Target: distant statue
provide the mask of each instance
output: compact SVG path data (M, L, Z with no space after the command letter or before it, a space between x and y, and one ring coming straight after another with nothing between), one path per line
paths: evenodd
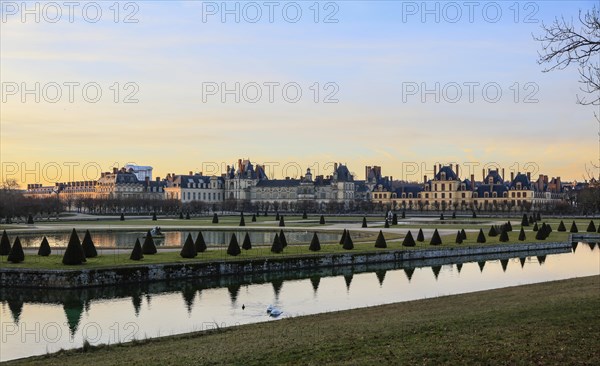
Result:
M391 210L389 210L387 214L388 221L391 222L392 222L393 218L393 214Z

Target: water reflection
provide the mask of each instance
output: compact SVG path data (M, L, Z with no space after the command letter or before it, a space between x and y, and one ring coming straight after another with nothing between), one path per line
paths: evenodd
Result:
M84 338L93 344L108 343L202 330L210 327L271 321L264 309L271 303L284 311L283 317L325 312L510 286L598 274L600 270L600 249L595 245L580 245L577 250L556 250L528 252L526 256L476 256L467 258L463 263L455 263L455 259L435 259L397 263L360 265L276 274L260 274L212 279L192 279L185 281L170 281L113 287L104 287L74 290L0 289L2 331L1 360L6 360L81 346ZM49 339L42 336L41 342L22 342L21 332L34 328L33 324L39 324L41 329L48 328L50 324L65 325L61 337Z
M276 231L252 231L234 230L232 231L202 231L205 241L208 246L226 246L234 232L238 238L244 238L248 232L252 245L270 245L273 241ZM100 247L113 247L132 248L137 238L143 241L147 231L111 231L93 232L91 233L95 246ZM20 241L24 247L38 248L45 235L51 247L65 247L68 243L70 232L66 233L48 233L44 234L36 233L29 233L19 234ZM156 246L182 246L190 233L195 239L200 231L163 231L164 237L155 237L154 239ZM294 244L303 243L309 243L312 238L313 231L286 231L285 235L288 243ZM320 233L318 238L322 241L339 241L339 235L334 233ZM368 234L360 233L353 233L353 235L358 237Z

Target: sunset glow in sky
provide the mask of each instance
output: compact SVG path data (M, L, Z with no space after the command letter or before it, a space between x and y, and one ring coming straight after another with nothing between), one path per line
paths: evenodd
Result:
M428 3L399 1L275 2L271 9L260 2L143 1L93 3L77 3L69 20L69 8L60 1L57 9L44 2L23 3L2 1L0 43L2 93L0 136L2 179L15 178L23 184L98 178L100 170L131 163L153 166L155 176L192 171L211 172L211 167L228 165L240 158L273 165L274 177L299 176L309 165L318 174L330 174L327 162L344 162L363 180L364 165L382 165L384 175L418 181L436 162L471 163L479 179L483 165L494 162L507 169L525 171L527 162L539 167L531 170L568 180L583 180L586 164L597 159L598 139L593 107L575 104L580 85L576 68L545 73L536 61L540 45L531 36L541 34L541 21L548 23L558 16L576 20L580 9L589 10L597 1L477 2L470 8L461 3L432 2ZM407 176L405 163L415 163L419 171ZM286 164L303 168L283 171Z

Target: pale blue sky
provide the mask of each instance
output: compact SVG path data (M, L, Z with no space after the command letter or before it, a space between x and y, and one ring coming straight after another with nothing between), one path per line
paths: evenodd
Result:
M403 20L403 11L423 2L365 1L338 1L337 24L313 23L312 1L297 2L304 11L299 23L287 23L276 10L275 22L222 22L215 15L202 22L202 2L136 1L138 24L113 23L110 2L102 2L103 15L98 23L87 23L78 15L73 23L21 22L19 15L3 14L0 48L2 83L97 82L102 86L103 98L98 104L85 103L80 96L74 103L21 103L17 95L8 97L1 110L1 150L3 163L96 162L107 169L115 162L123 163L130 161L154 166L156 175L202 169L202 162L231 162L242 156L258 161L298 162L302 167L316 162L343 161L362 176L364 165L383 165L384 174L402 177L401 162L498 162L508 168L515 163L537 162L544 173L581 180L585 164L598 152L592 108L575 105L579 77L575 69L543 74L536 62L539 45L532 38L532 33L539 34L540 23L523 23L526 13L539 21L551 22L556 15L576 19L579 9L590 9L596 1L556 1L518 2L519 22L514 23L514 2L497 2L503 13L498 23L488 23L480 11L487 2L477 3L472 24L465 13L454 25L441 18L438 24L431 15L422 23L419 11ZM243 103L221 103L217 95L202 103L202 85L206 82L231 83L298 82L304 95L298 104L287 103L279 95L274 102ZM402 100L402 84L408 82L427 85L470 82L499 84L504 95L498 103L485 102L479 88L470 104L465 94L459 103L434 102L431 95L425 104L418 95ZM139 87L137 104L113 103L110 87L115 82L135 82ZM339 87L336 104L313 103L310 86L315 83L335 82ZM537 85L536 103L523 104L525 82ZM510 86L519 82L521 99L515 104ZM439 1L440 10L448 3Z

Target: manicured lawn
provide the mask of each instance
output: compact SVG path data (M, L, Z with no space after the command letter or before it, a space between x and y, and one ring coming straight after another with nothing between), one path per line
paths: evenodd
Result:
M205 261L226 260L237 260L263 258L279 258L287 256L304 255L314 255L346 252L339 243L322 243L322 251L315 253L308 250L308 244L300 244L290 245L280 254L271 253L270 246L256 246L248 251L242 251L241 255L235 257L227 255L225 246L209 250L199 254L195 259L185 259L180 257L178 249L166 251L164 249L155 255L146 255L142 261L130 261L128 251L116 250L111 254L109 249L103 249L102 254L95 258L89 258L85 264L78 266L66 266L61 263L64 250L54 250L54 254L48 257L40 257L34 254L27 254L24 262L17 264L8 263L5 256L0 258L0 268L22 268L76 270L86 268L93 268L130 265L137 265L163 263L189 263ZM423 242L417 242L415 247L402 247L402 236L395 234L385 234L388 244L387 249L379 249L374 247L376 233L355 240L353 253L396 249L407 250L414 250L476 246L504 245L514 243L522 243L517 240L518 232L511 232L508 237L512 239L507 243L499 242L499 236L489 238L486 231L486 244L476 243L476 233L467 233L468 239L462 244L455 244L455 235L448 235L442 236L442 245L436 246L430 245L429 237ZM544 241L536 241L534 232L527 232L527 243L552 242L559 242L568 240L569 233L554 232ZM417 231L412 233L416 241Z
M381 306L286 319L276 321L109 346L91 347L87 351L73 350L11 362L8 365L112 365L116 364L139 365L159 364L168 365L208 364L215 365L388 365L461 365L470 364L533 365L599 365L600 359L597 342L600 335L600 276L589 277L429 299Z

